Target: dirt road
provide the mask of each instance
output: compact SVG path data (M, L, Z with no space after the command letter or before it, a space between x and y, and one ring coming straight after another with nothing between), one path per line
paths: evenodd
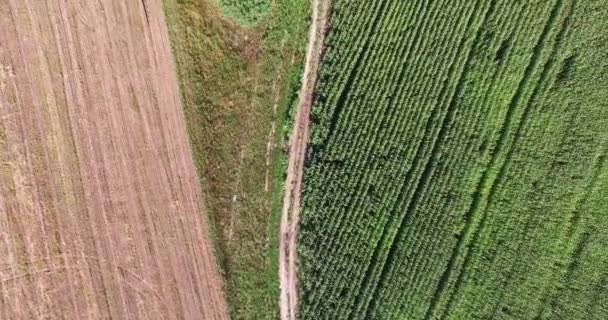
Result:
M296 261L297 257L296 236L298 220L302 177L308 137L310 112L312 104L313 93L322 51L323 41L326 29L330 2L329 0L312 0L312 15L304 68L293 130L289 143L289 159L280 227L279 248L279 276L281 288L280 295L280 316L282 320L295 320L298 306L297 267Z
M0 0L0 319L227 319L220 276L209 240L207 222L203 215L199 188L186 133L172 58L160 0L61 0Z

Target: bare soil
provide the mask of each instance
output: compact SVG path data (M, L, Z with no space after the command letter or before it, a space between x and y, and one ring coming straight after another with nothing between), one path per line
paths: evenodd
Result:
M98 1L0 0L0 319L227 319L221 279L208 235L208 226L201 203L200 192L187 138L173 62L160 0Z
M299 219L301 184L309 132L309 123L314 89L321 57L324 37L326 31L330 2L329 0L312 0L312 15L304 68L296 113L294 126L289 143L289 160L285 188L280 228L279 247L279 279L281 288L280 293L280 316L282 320L296 320L298 303L297 270L297 227Z

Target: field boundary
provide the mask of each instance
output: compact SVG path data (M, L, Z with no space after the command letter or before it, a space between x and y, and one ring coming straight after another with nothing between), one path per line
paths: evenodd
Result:
M297 254L296 240L297 236L297 227L299 219L299 205L303 170L309 133L310 114L313 100L314 87L316 82L319 63L322 55L322 50L330 5L330 0L312 0L311 7L311 19L303 73L293 129L289 142L289 157L280 226L279 245L280 319L286 319L295 320L298 305L297 270L296 262Z

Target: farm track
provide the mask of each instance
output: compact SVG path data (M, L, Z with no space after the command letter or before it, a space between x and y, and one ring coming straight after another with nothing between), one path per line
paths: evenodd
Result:
M64 1L0 0L0 208L0 319L69 318L166 319L227 319L221 279L213 253L187 137L161 1Z
M298 300L297 251L296 243L299 218L301 185L309 133L310 115L318 69L322 53L324 37L328 21L327 21L330 8L330 0L311 0L312 13L303 73L293 129L289 142L289 158L280 226L279 245L280 318L284 320L295 320L297 315Z

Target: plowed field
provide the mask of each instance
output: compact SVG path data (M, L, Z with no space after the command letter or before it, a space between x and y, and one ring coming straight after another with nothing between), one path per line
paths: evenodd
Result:
M210 242L184 123L173 63L160 1L108 1L0 0L0 319L44 319L51 318L128 319L222 319L227 317L219 275Z

